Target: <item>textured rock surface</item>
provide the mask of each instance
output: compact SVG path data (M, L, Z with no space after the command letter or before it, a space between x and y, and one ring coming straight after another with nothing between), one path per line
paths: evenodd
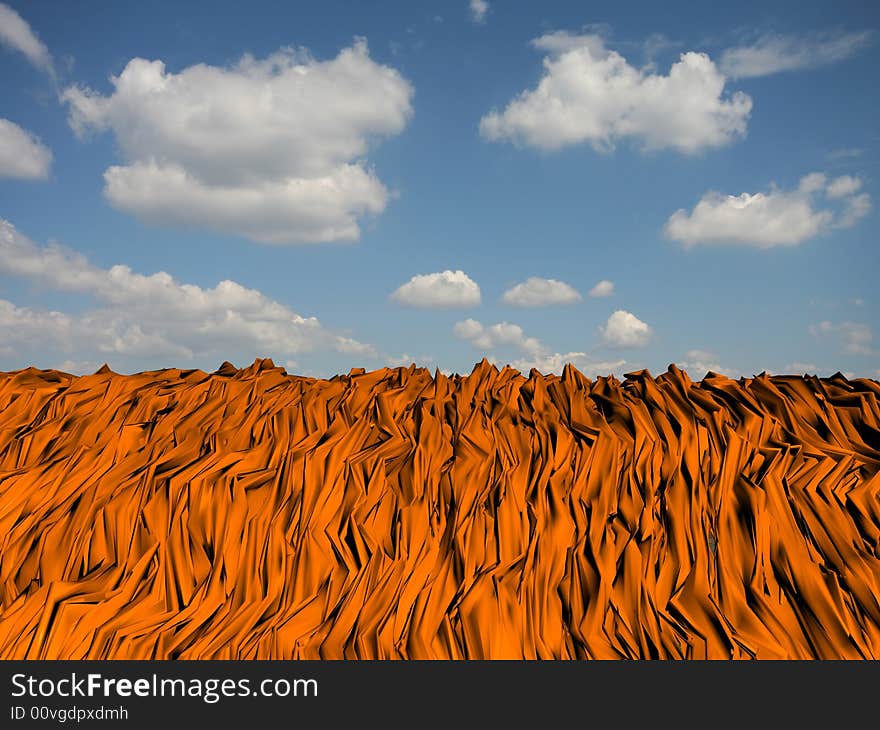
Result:
M711 374L697 384L674 368L655 379L647 373L590 381L569 366L560 378L479 364L470 376L449 378L416 368L355 372L326 381L290 376L267 360L239 371L227 363L217 372L167 370L122 377L106 369L85 377L31 369L0 375L0 658L360 658L880 657L880 385L874 381L774 376L735 381Z

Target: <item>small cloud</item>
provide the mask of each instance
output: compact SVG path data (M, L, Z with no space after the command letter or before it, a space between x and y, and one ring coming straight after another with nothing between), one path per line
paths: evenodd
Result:
M477 24L481 24L485 23L490 7L487 0L469 0L469 14L472 21Z
M598 360L584 352L570 352L566 353L559 353L545 354L530 358L521 358L513 361L511 365L526 374L533 368L543 373L561 374L566 364L570 363L587 377L607 376L611 374L621 375L627 361L623 359L611 361Z
M661 33L653 33L646 38L642 45L645 62L653 67L653 63L656 57L665 52L681 47L681 43L677 41L673 41Z
M848 175L844 175L837 178L827 185L826 194L830 199L837 199L850 196L857 192L862 186L862 182L859 178Z
M418 366L425 367L433 365L435 361L433 357L429 355L422 355L415 357L403 352L401 356L386 356L385 361L386 365L390 367L407 367L414 363Z
M533 368L545 373L561 373L566 363L571 363L587 376L607 375L612 372L620 373L626 361L622 359L611 361L599 360L582 351L574 351L565 353L551 352L536 338L526 336L521 327L507 322L503 322L487 326L474 319L467 319L456 323L452 331L457 338L467 341L476 348L488 353L494 348L506 346L515 348L522 356L511 360L509 364L526 374ZM498 359L489 353L488 358L493 361Z
M726 195L713 191L705 193L691 212L680 209L670 216L664 228L665 237L681 242L686 249L703 244L733 244L764 248L779 246L796 246L833 228L844 228L853 226L871 210L871 200L867 193L855 195L861 184L859 179L848 176L839 177L828 183L826 174L817 172L804 176L795 190L787 191L772 187L769 192L745 193L738 195ZM827 198L839 206L836 210L818 205L817 197L823 190Z
M559 304L569 304L581 301L582 297L579 292L567 283L554 279L546 279L538 277L530 277L525 281L512 287L503 294L502 299L505 303L515 306L524 307L538 307Z
M484 330L483 326L479 321L469 317L468 319L457 322L453 328L453 333L460 339L472 341L481 336Z
M865 193L860 194L850 198L846 202L846 206L842 214L833 224L833 228L849 228L854 226L871 211L872 203L869 194Z
M14 51L21 52L34 67L49 74L53 79L55 74L51 55L47 47L36 35L29 25L16 11L6 4L0 2L0 44Z
M838 337L842 342L845 352L858 355L873 355L872 345L873 335L871 328L863 323L848 321L836 323L828 321L822 321L818 323L810 325L809 331L812 336L819 338L830 336Z
M612 281L602 279L595 286L590 289L589 296L594 298L610 296L614 294L614 285Z
M647 346L653 334L651 327L631 313L624 310L616 310L609 317L605 325L599 328L602 338L607 345L620 348L634 348Z
M44 180L48 178L52 160L52 152L36 136L7 119L0 118L0 177L24 179L29 180Z
M334 339L334 349L338 352L353 355L358 355L372 358L377 356L377 352L373 346L366 343L362 343L352 338L346 336L338 335Z
M822 375L829 373L825 368L821 368L813 363L796 361L789 363L784 367L787 374L799 374Z
M474 347L487 351L493 348L501 346L512 346L526 354L534 356L542 352L544 348L538 339L526 336L522 328L518 325L506 322L502 322L489 326L485 326L477 320L470 318L456 323L453 328L454 335L460 339L470 342Z
M837 31L802 35L764 34L754 44L727 49L721 56L720 67L726 76L739 79L764 76L787 71L793 71L827 65L850 58L872 41L872 31L845 32Z
M701 376L710 371L729 377L733 377L735 372L724 367L719 363L717 355L708 351L697 349L692 349L687 352L685 358L677 363L677 366L690 372L691 376Z
M798 192L808 194L817 193L826 187L827 178L825 174L820 172L815 172L805 175L800 181L798 187Z
M80 375L91 374L97 371L103 363L99 363L95 361L86 360L82 361L66 359L54 368L57 370L75 375Z
M446 270L441 272L413 276L408 282L402 285L390 295L391 299L407 306L438 309L471 307L479 305L481 301L480 287L462 270Z
M830 160L836 160L853 159L861 157L864 153L864 149L860 148L841 148L828 152L825 157Z

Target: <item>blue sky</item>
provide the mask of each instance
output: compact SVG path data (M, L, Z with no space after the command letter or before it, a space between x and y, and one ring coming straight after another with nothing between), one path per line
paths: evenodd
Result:
M880 377L877 218L880 126L876 79L880 64L880 7L869 3L641 4L602 9L572 2L436 2L71 3L11 0L0 12L0 370L34 365L87 373L106 361L120 373L172 366L214 369L226 358L241 367L260 355L299 373L322 375L410 362L465 373L481 358L549 372L570 361L590 376L680 364L696 379L710 369L736 376L772 371Z

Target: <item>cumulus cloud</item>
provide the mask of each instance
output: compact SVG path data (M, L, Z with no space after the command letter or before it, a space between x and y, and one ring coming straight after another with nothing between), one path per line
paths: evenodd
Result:
M190 226L239 235L262 243L279 244L356 240L360 234L359 218L383 212L390 194L364 159L372 140L401 133L412 114L412 86L395 70L372 61L365 41L360 39L329 61L315 60L304 50L283 49L261 61L247 55L228 69L199 63L174 73L161 61L132 58L118 77L112 77L113 92L107 96L76 85L65 90L61 98L68 105L70 126L82 137L89 131L112 131L126 163L106 170L104 195L113 206L153 223Z
M548 279L537 277L530 277L525 281L517 284L503 293L502 300L506 303L514 306L527 307L538 307L559 304L569 304L581 301L582 297L579 292L567 283L554 279Z
M520 358L513 361L511 365L523 372L528 372L533 368L543 373L550 373L561 374L566 364L570 363L585 375L589 377L607 376L612 373L620 376L627 361L622 359L610 361L599 360L584 352L568 352L547 354L529 358Z
M806 374L822 376L828 376L832 375L834 371L828 368L824 368L810 362L804 362L797 361L786 364L785 371L788 374L797 374L802 375Z
M54 366L55 369L68 373L76 375L81 375L93 373L99 369L103 363L92 360L75 360L67 359Z
M54 77L52 57L46 45L39 39L26 21L13 9L6 4L0 2L0 44L14 51L22 53L32 65Z
M41 341L50 342L68 350L72 347L75 334L72 322L73 318L63 313L52 310L37 311L24 307L19 307L7 300L0 299L0 330L8 355L17 352L17 345L27 344L35 338L39 337Z
M415 364L420 367L427 367L432 365L436 362L433 357L429 355L412 356L407 353L404 353L399 356L386 356L385 361L386 365L390 367L408 367L413 364Z
M679 241L687 248L701 244L737 244L763 248L778 246L795 246L824 232L833 227L842 228L853 226L871 210L871 200L867 193L856 194L862 181L849 176L841 176L829 182L824 173L812 173L802 178L797 189L788 191L772 186L769 192L752 194L726 195L713 191L706 193L690 213L683 209L676 211L667 221L664 231L668 238ZM834 203L836 208L820 207L817 198L824 192L825 199Z
M871 211L872 205L871 199L869 193L863 193L846 198L846 204L842 213L836 220L832 226L836 228L849 228L855 225Z
M52 160L52 152L34 135L7 119L0 118L0 177L35 180L48 178Z
M228 279L210 288L179 282L165 272L145 275L134 272L126 265L116 265L106 270L92 264L80 254L53 244L42 248L23 235L10 223L0 219L0 272L39 283L59 291L83 294L98 306L77 314L20 307L9 301L0 301L0 340L15 345L17 353L35 345L56 349L71 361L88 360L97 352L142 362L203 359L210 356L227 357L230 352L246 352L277 356L320 350L374 357L373 347L326 328L315 317L303 317L282 304Z
M626 348L635 348L647 345L653 334L652 328L630 312L623 310L616 310L609 317L604 326L598 328L605 343L613 347Z
M828 321L823 321L809 327L809 332L815 337L819 338L829 336L838 337L842 342L844 351L850 354L863 355L873 355L872 345L873 335L871 328L863 323L848 321L836 323Z
M510 365L526 373L533 368L545 373L561 373L566 363L571 363L587 376L606 375L614 371L618 373L625 364L626 360L605 361L597 359L584 352L553 353L537 338L527 336L519 325L503 322L491 325L485 325L477 320L470 318L456 323L453 328L453 335L487 354L493 361L498 359L491 351L496 348L508 347L517 351L520 356L512 359Z
M115 207L134 214L148 222L208 229L221 233L235 233L249 239L267 244L316 243L358 239L360 232L358 218L363 215L381 213L385 206L388 193L372 172L359 165L342 164L333 169L328 176L315 178L295 178L265 183L256 188L237 185L208 185L179 165L161 165L152 160L125 166L111 166L104 174L106 199Z
M723 52L719 64L723 73L732 78L760 77L781 72L812 68L844 60L851 57L871 42L872 35L870 31L849 32L833 31L799 36L782 34L764 34L753 44L729 48Z
M543 346L537 338L527 337L519 325L503 322L489 326L485 326L475 319L470 318L456 323L453 328L454 335L460 339L470 342L474 347L484 350L488 350L503 345L512 346L524 353L536 355L543 351Z
M402 285L391 294L391 299L407 306L438 309L470 307L479 305L481 301L480 287L462 270L446 270L441 272L413 276L409 281Z
M690 374L695 377L701 377L708 372L713 372L730 377L734 377L734 371L726 368L719 364L717 355L708 351L697 349L692 349L687 352L684 359L676 363L678 367L690 371Z
M481 337L484 331L483 325L478 321L472 318L457 322L454 326L453 331L456 337L473 342L479 337Z
M469 0L469 12L471 20L475 23L480 24L484 23L489 10L489 3L485 0Z
M828 185L826 193L829 198L836 199L847 197L852 195L862 188L862 181L858 178L846 174L835 179Z
M515 144L551 150L586 142L601 151L612 150L619 140L630 139L638 141L645 150L671 148L684 153L695 153L703 149L724 146L745 134L752 103L750 98L742 92L726 93L724 76L706 54L691 52L683 53L665 76L634 67L616 51L608 50L599 35L573 35L566 32L556 32L534 39L533 45L547 54L543 60L544 74L536 88L523 91L500 112L494 110L480 121L481 135L491 141L509 140Z
M612 281L603 279L590 289L589 296L594 298L611 296L614 292L614 285Z

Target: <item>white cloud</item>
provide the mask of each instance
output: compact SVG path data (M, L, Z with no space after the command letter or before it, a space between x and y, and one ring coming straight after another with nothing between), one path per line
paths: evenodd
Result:
M390 367L408 367L414 363L421 367L427 367L433 365L435 362L434 358L428 355L412 356L407 353L404 353L399 356L386 356L385 361L386 365Z
M822 191L827 185L827 178L825 174L820 172L814 172L806 175L799 181L798 192L808 194L816 193Z
M466 340L473 341L482 335L484 328L480 322L469 317L468 319L458 322L454 325L453 332L458 338Z
M737 244L763 248L778 246L795 246L834 227L849 227L856 223L870 211L871 203L869 194L851 195L859 187L854 178L847 176L837 178L829 183L823 173L812 173L802 178L797 189L788 192L774 187L767 193L725 195L712 191L705 194L690 213L680 208L667 221L663 232L668 238L679 241L687 248L700 244ZM844 206L838 211L817 206L816 198L822 190L831 199Z
M807 374L823 376L832 374L832 372L826 368L822 368L813 363L796 361L789 363L784 367L787 374L797 374L802 375Z
M360 235L359 217L383 212L390 194L363 159L373 139L401 133L412 114L412 86L395 70L372 61L365 41L360 39L329 61L317 61L302 50L283 49L261 61L247 55L229 69L199 63L176 73L168 71L163 62L132 58L118 77L111 78L113 93L105 97L87 88L69 87L63 94L72 128L81 136L90 130L113 132L126 164L105 171L105 197L116 207L151 222L217 230L272 244L356 240Z
M544 75L535 89L522 91L502 112L492 111L480 121L480 133L490 141L509 140L516 144L550 150L587 142L600 151L612 150L618 141L629 138L638 140L645 149L672 148L684 153L695 153L703 149L723 146L744 135L752 105L751 99L741 91L728 96L725 92L725 78L707 55L693 52L683 53L666 76L651 73L633 66L617 52L606 49L602 38L597 35L575 35L558 31L533 40L533 46L548 53L543 62Z
M537 338L527 337L519 325L503 322L489 326L485 326L477 320L469 318L454 324L453 331L456 337L468 341L475 347L486 351L499 346L511 346L523 353L534 356L544 352L543 346Z
M19 307L7 300L0 299L0 334L8 349L15 353L19 345L25 344L39 337L41 342L51 342L65 349L72 347L74 335L72 318L64 313L49 310L37 311L24 307Z
M793 362L786 365L785 374L808 375L814 375L820 377L829 377L835 374L839 370L830 368L824 368L811 363L797 362ZM856 372L850 371L843 371L841 374L850 381L860 376Z
M10 222L0 220L0 271L46 285L55 290L83 294L99 305L80 314L36 310L4 301L0 302L0 341L16 343L18 351L47 346L60 351L71 360L92 360L96 351L134 360L155 362L170 358L187 360L242 351L270 355L284 355L317 350L325 350L375 357L374 349L347 336L330 331L314 317L304 317L259 292L226 279L210 289L179 282L164 271L147 276L133 272L127 265L117 265L105 270L90 263L84 256L56 245L40 247L18 232Z
M724 74L732 78L743 78L764 76L776 73L816 67L829 64L849 58L869 43L872 35L871 31L849 32L835 31L800 36L776 34L767 34L760 37L754 44L727 49L722 55L719 64Z
M55 366L55 369L68 373L76 375L81 375L94 373L100 368L103 363L88 360L84 361L80 361L67 359Z
M457 308L477 306L481 300L480 287L462 270L445 270L445 271L414 276L391 294L390 298L405 305L423 308Z
M872 205L870 196L866 192L852 197L846 201L846 206L843 212L833 225L837 228L848 228L855 225L870 212Z
M503 293L502 300L506 303L514 306L527 307L538 307L557 304L568 304L580 301L582 297L578 291L568 284L559 280L536 277L530 277L525 281L517 284Z
M47 47L35 34L28 23L13 9L6 4L0 2L0 44L12 50L22 53L33 66L53 76L54 74L52 59Z
M105 173L105 195L112 205L149 222L208 229L223 233L234 233L261 243L282 244L297 242L317 243L358 239L360 233L358 216L382 213L388 193L372 172L360 165L342 164L333 169L328 176L315 178L294 178L263 183L257 188L235 185L207 185L178 165L161 165L149 160L126 166L111 166Z
M619 376L627 360L604 361L596 359L584 352L569 352L542 355L532 358L523 358L515 360L510 365L526 373L534 368L543 373L551 373L560 374L566 364L570 363L585 375L591 377L606 376L613 373Z
M827 321L823 321L809 327L809 331L815 338L832 335L841 338L845 352L858 355L873 355L872 345L873 335L871 328L867 324L848 321L834 323Z
M489 3L485 0L469 0L469 12L471 20L475 23L480 24L484 23L489 10Z
M329 342L333 350L346 354L373 358L377 356L377 352L373 346L343 335L334 335Z
M729 377L734 377L734 372L720 365L718 361L718 357L714 353L698 349L692 349L687 352L684 360L677 363L677 366L690 372L691 376L701 377L706 373L710 371Z
M542 372L561 373L566 363L571 363L587 376L606 375L613 371L620 372L626 361L622 359L613 361L598 360L584 352L552 353L536 338L527 336L519 325L503 322L487 326L474 319L470 318L456 323L452 329L455 336L470 343L474 347L488 354L493 348L511 347L518 351L521 356L510 361L510 365L525 373L534 368ZM495 355L489 354L489 359L494 360L498 359Z
M829 198L836 199L850 196L857 192L862 186L862 182L859 178L847 175L843 175L834 180L828 185L826 193Z
M599 328L601 334L605 343L613 347L628 348L642 347L648 344L653 334L652 328L647 324L628 311L622 310L616 310L609 317L605 325Z
M34 180L48 178L52 160L52 152L35 136L9 120L0 118L0 177L14 178Z
M780 245L796 245L817 235L831 223L832 213L826 210L814 211L808 197L802 194L774 191L768 194L758 193L753 195L746 193L736 196L710 192L704 195L690 214L681 208L671 216L665 227L666 236L689 247L699 244L736 243L764 248Z
M590 297L606 297L614 294L614 285L612 281L602 279L595 286L590 289L589 294Z
M647 68L653 71L656 67L654 62L656 57L661 54L680 47L684 44L678 41L672 40L662 33L652 33L640 44L646 64Z
M859 158L864 154L864 149L860 148L840 148L828 152L826 156L829 160L839 160Z

